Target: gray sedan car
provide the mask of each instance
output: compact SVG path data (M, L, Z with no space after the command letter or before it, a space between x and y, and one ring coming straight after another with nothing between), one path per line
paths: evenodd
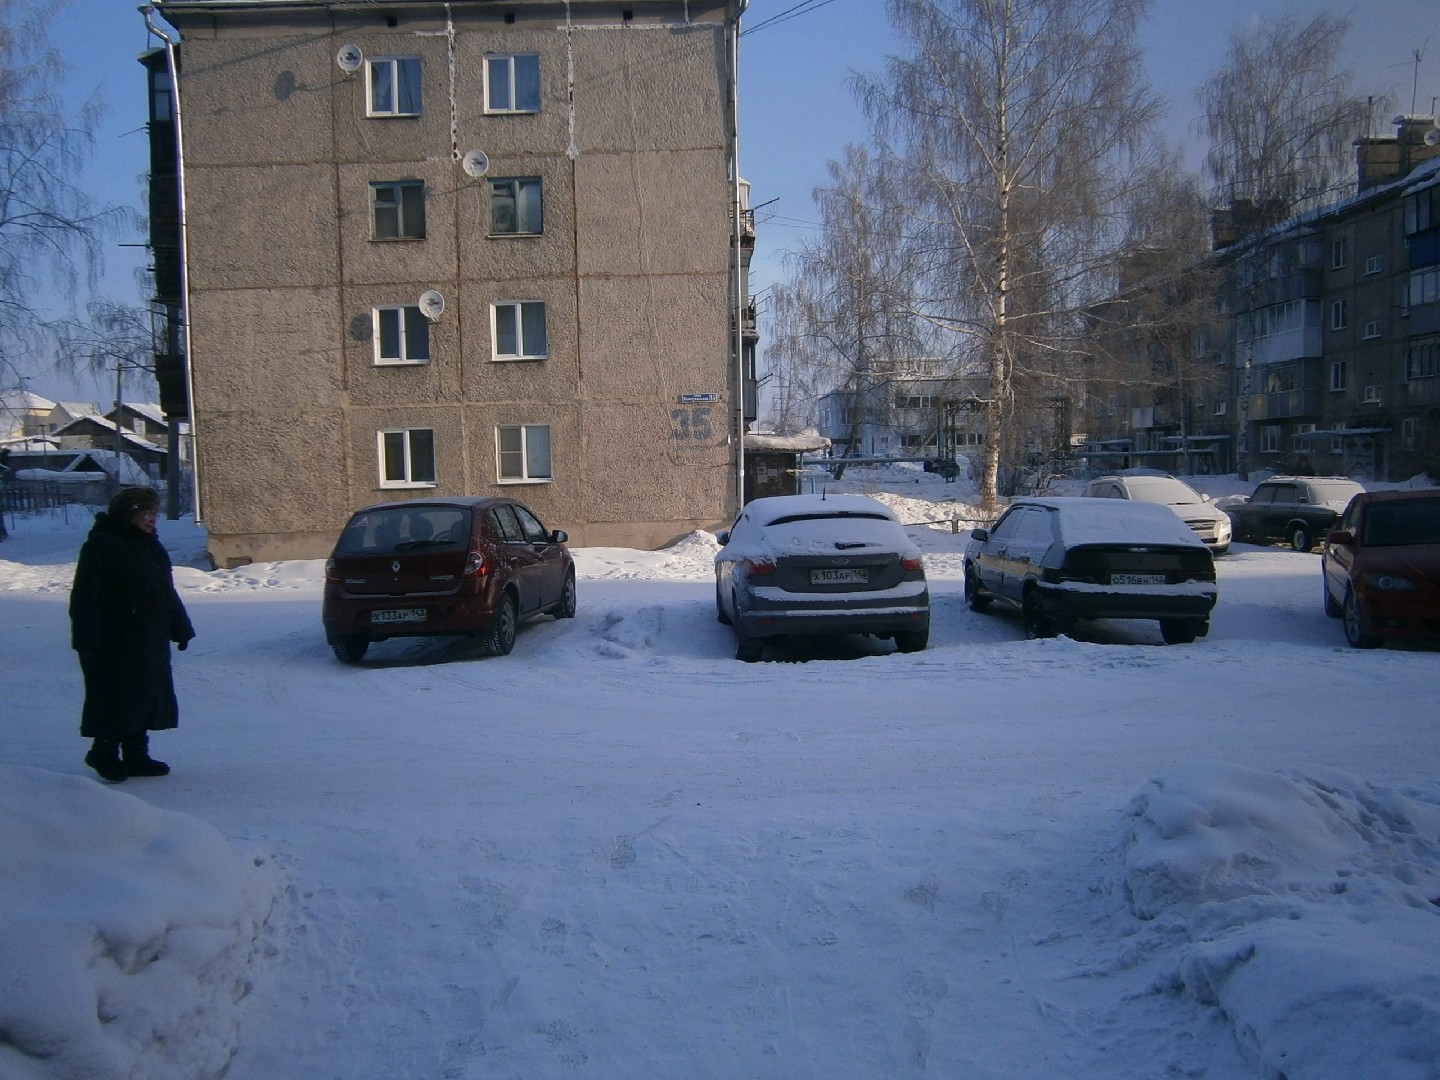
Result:
M756 499L745 506L732 527L717 534L722 546L715 558L717 616L720 622L734 627L737 660L759 661L765 640L781 636L864 634L893 639L901 652L920 651L928 644L930 613L929 595L922 556L890 508L876 500L858 495L791 495Z

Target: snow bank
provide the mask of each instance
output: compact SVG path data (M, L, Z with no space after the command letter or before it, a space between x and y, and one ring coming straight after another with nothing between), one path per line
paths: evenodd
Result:
M6 982L0 1002L0 1075L9 1080L195 1080L223 1075L237 1044L239 1003L249 993L251 968L280 878L265 856L239 854L212 827L188 815L157 809L136 797L97 785L93 779L0 765L0 864L6 868L0 883L0 967Z
M1175 947L1155 987L1219 1009L1230 1021L1242 1051L1263 1075L1326 1080L1432 1078L1440 1073L1440 798L1382 788L1333 770L1268 773L1233 765L1194 764L1153 779L1133 801L1124 864L1130 907Z

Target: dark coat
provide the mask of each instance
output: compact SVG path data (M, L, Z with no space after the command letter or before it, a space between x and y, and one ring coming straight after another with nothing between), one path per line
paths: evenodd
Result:
M80 552L69 604L73 648L78 652L86 689L80 733L87 738L114 739L178 726L178 706L170 668L170 642L186 643L196 634L174 586L170 560L159 539L128 522L101 512Z

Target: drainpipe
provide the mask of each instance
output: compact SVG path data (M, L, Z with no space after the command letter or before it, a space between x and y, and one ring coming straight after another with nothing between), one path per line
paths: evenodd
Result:
M196 436L197 429L194 402L190 323L190 299L188 265L188 219L186 205L183 131L176 56L176 40L154 23L155 8L146 3L138 8L150 33L161 40L165 46L175 129L178 200L178 236L184 359L188 421L190 428L192 479L192 502L195 524L203 524L199 482L200 464Z
M743 338L743 316L745 308L745 283L742 268L742 219L738 124L738 41L741 17L748 8L748 0L740 0L734 15L730 22L730 79L733 253L733 325L734 381L735 479L734 497L736 516L744 504L745 465L744 460L745 397L745 372Z

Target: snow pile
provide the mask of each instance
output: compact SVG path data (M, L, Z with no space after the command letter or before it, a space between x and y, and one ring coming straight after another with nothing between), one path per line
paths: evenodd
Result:
M186 814L162 810L86 778L0 764L0 864L6 868L0 879L0 968L6 980L0 1003L0 1074L10 1080L113 1080L142 1076L149 1080L190 1080L223 1075L237 1046L241 1000L250 992L252 964L279 880L266 857L238 854L212 827Z
M1334 770L1269 773L1234 765L1193 764L1152 780L1135 799L1124 874L1133 910L1164 939L1185 939L1157 979L1157 988L1218 1008L1230 1019L1243 1054L1263 1075L1345 1080L1366 1076L1433 1078L1440 1069L1440 801L1376 786Z

